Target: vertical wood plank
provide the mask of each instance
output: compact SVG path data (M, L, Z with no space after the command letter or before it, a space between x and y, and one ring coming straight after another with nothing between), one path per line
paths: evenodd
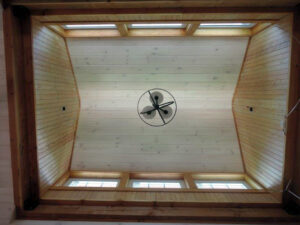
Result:
M38 204L39 198L39 185L37 163L36 138L35 127L33 70L32 66L31 29L29 12L23 9L17 8L15 9L9 8L4 9L4 25L6 62L7 80L8 95L10 132L11 140L11 147L14 188L15 203L18 210L23 208L28 209L34 208Z

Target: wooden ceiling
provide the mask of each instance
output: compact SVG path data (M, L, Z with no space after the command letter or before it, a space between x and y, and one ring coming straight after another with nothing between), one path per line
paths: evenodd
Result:
M77 135L72 163L72 170L127 171L186 172L196 171L207 172L242 172L243 168L232 114L231 103L234 90L248 41L248 37L185 37L125 38L71 38L67 39L75 75L78 83L81 102L81 109ZM178 106L178 112L174 121L164 127L154 128L142 122L138 116L136 110L138 98L147 90L156 87L167 89L175 96Z

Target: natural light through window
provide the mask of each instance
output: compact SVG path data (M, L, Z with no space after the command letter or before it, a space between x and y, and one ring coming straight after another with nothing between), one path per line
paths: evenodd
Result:
M172 29L177 28L184 28L185 26L184 24L180 23L147 23L145 24L131 24L127 27L131 28L150 29L154 29L159 28L164 29L168 28Z
M117 179L81 179L71 178L71 180L70 178L66 184L66 186L73 187L108 187L113 188L117 187L119 180Z
M199 27L202 28L251 28L256 24L252 23L201 23Z
M197 188L200 189L249 189L249 185L244 181L196 181Z
M159 188L166 189L179 188L183 188L184 186L183 181L179 180L131 180L131 187L136 188Z
M116 27L116 25L114 24L74 24L70 25L64 25L63 27L66 29L115 29Z

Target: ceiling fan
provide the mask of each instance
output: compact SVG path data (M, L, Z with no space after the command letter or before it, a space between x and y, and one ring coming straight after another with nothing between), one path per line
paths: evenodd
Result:
M139 116L142 120L142 121L151 126L160 127L158 126L163 126L171 122L175 116L177 111L177 104L175 99L173 95L169 92L163 89L158 88L154 88L147 91L143 93L139 99L138 104L138 112Z

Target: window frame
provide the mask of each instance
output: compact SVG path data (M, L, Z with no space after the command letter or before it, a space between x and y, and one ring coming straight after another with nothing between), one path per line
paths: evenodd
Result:
M254 189L247 181L243 180L203 180L195 179L194 181L196 186L198 190L250 190ZM229 184L241 184L245 186L245 188L233 188L228 187L228 183ZM227 186L228 188L215 188L211 185L213 184L223 184ZM210 188L201 188L200 189L199 184L203 183L208 184L212 187Z
M234 22L221 22L217 23L211 22L202 22L204 23L200 23L198 29L252 29L258 23L252 23Z
M116 24L112 23L102 24L96 24L93 23L89 24L66 24L62 25L62 28L66 30L110 30L117 29L117 28Z
M116 178L68 178L64 184L63 186L70 188L74 188L72 187L79 188L118 188L118 187L120 183L120 179ZM116 182L116 186L115 187L109 186L111 187L107 187L100 185L102 186L70 186L70 184L74 181L85 181L90 182L88 181L95 182Z
M181 189L185 189L187 188L183 179L130 179L128 183L128 187L134 189L150 189L148 190L157 189L172 190ZM164 187L149 187L149 185L148 183L148 187L134 187L134 183L136 182L155 183L162 183L164 184ZM166 185L168 183L179 183L180 185L180 187L179 188L165 187L165 183Z

